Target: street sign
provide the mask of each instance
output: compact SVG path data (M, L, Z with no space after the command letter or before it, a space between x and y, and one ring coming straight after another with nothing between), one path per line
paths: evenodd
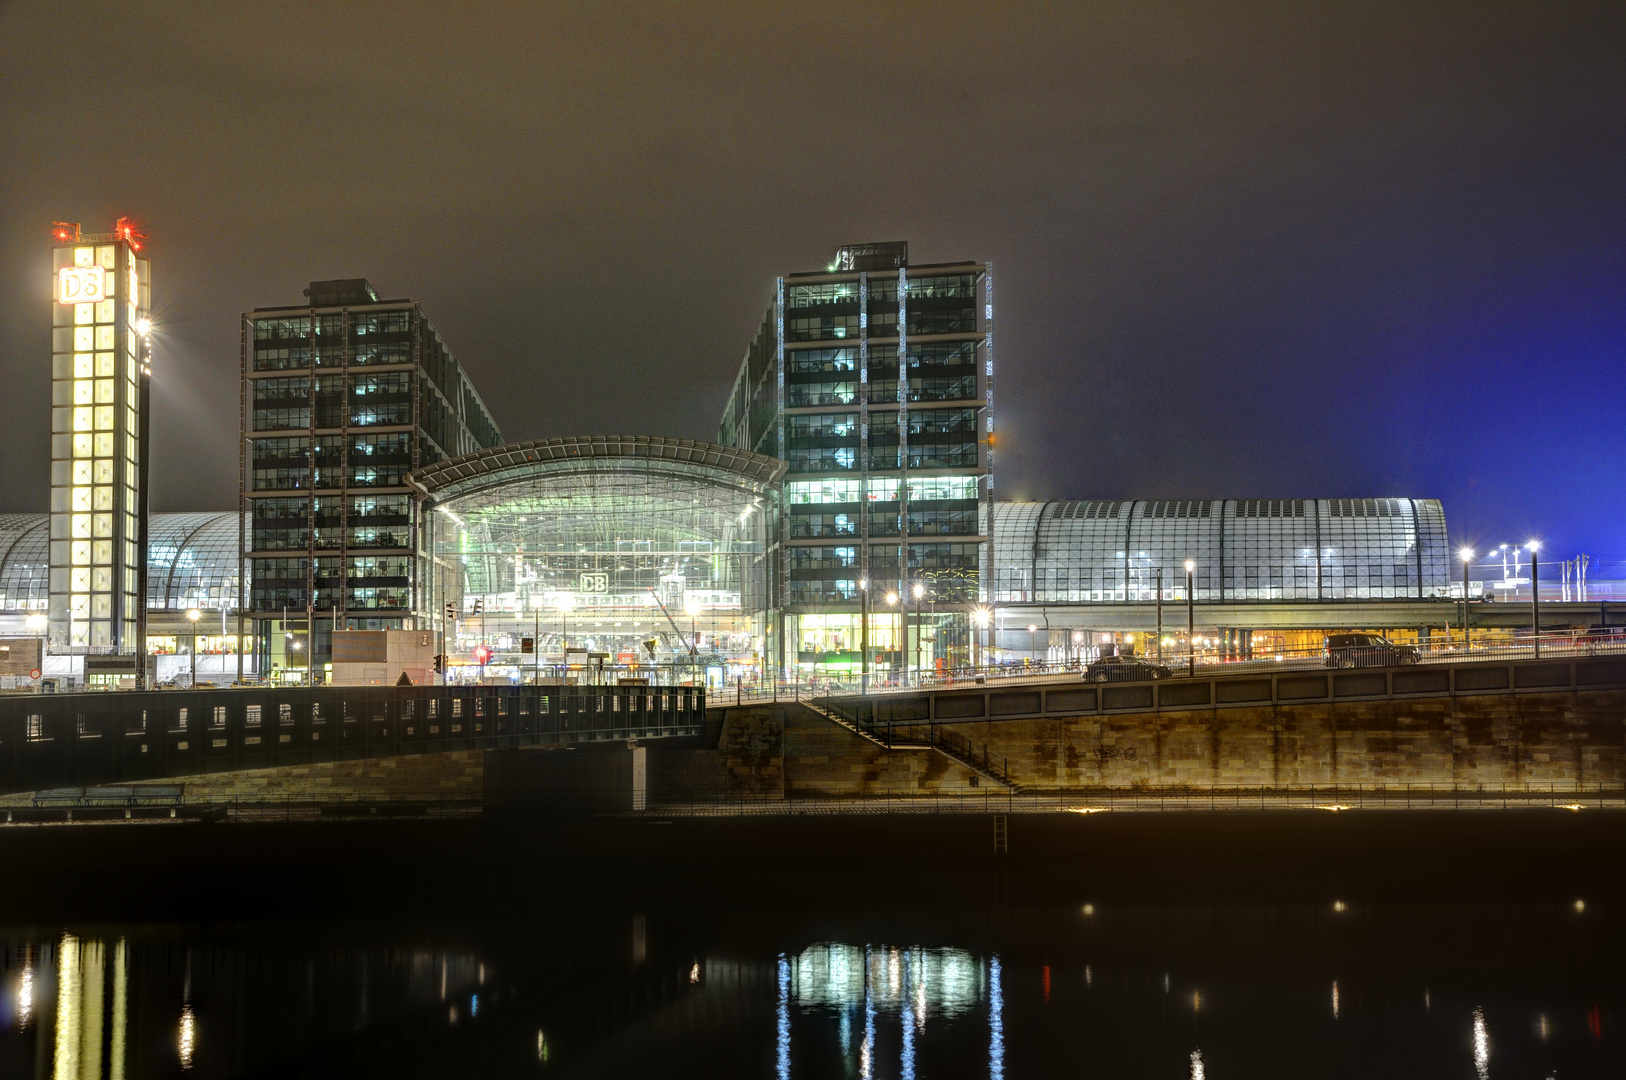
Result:
M35 668L30 671L29 679L36 680L41 679L42 673L39 668Z

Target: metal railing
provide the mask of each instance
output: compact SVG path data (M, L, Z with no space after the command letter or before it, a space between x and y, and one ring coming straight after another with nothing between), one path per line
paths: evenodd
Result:
M709 699L713 707L820 698L830 695L881 694L966 687L984 684L1143 681L1253 674L1300 669L1387 667L1426 664L1574 659L1579 657L1626 656L1626 635L1579 631L1547 632L1536 638L1526 634L1495 638L1490 631L1473 631L1465 643L1460 634L1438 635L1410 644L1334 649L1321 645L1255 651L1251 657L1204 648L1191 655L1165 650L1161 658L1155 653L1135 657L1141 664L1101 664L1086 659L960 668L950 670L873 675L866 679L819 675L763 684L742 683L712 690Z

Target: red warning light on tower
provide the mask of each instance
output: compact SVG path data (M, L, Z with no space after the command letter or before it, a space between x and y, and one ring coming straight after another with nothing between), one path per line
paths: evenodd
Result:
M128 242L133 250L140 250L142 246L141 241L147 239L147 235L136 229L128 217L122 217L117 220L114 231L118 239Z

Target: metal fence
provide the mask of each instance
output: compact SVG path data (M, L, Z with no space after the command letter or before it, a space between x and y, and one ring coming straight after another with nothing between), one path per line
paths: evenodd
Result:
M1436 635L1413 644L1330 648L1323 644L1258 652L1251 656L1226 655L1213 649L1177 655L1171 650L1134 657L1140 663L1128 664L1084 660L957 668L952 670L873 675L866 679L817 676L760 684L741 683L712 690L710 700L714 706L748 705L819 698L834 694L883 694L992 684L1145 681L1269 673L1299 669L1352 668L1566 659L1626 655L1626 633L1578 631L1496 637L1476 630L1465 642L1461 634Z
M648 687L443 687L439 686L92 693L0 698L0 792L109 783L340 760L473 749L694 735L704 728L706 701L703 689Z

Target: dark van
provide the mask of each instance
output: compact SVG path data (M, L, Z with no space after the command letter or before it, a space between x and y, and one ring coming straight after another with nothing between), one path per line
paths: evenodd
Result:
M1421 659L1416 647L1395 644L1378 635L1359 633L1329 635L1326 640L1326 666L1337 668L1366 667L1381 667L1416 664Z

